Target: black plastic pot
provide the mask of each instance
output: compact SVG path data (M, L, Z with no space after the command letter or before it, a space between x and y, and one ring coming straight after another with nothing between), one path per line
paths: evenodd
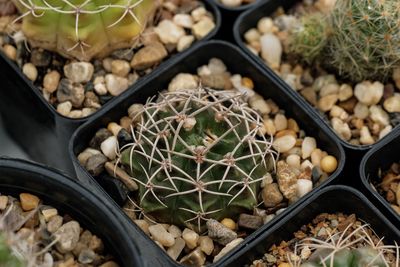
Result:
M70 143L70 153L74 163L78 177L83 183L105 193L115 192L116 190L109 185L103 190L79 163L76 156L87 147L90 140L99 128L106 126L109 122L117 121L126 114L128 107L134 103L144 103L148 97L155 95L161 90L167 87L168 83L179 73L183 72L190 73L196 73L196 69L203 64L207 64L210 58L217 57L224 61L231 73L239 73L252 79L258 92L265 97L272 98L278 105L286 110L286 115L294 118L299 124L300 128L305 129L307 133L316 138L319 146L337 158L339 162L338 169L324 182L313 191L316 192L322 187L335 182L342 170L344 165L345 157L343 149L340 145L336 136L332 134L317 116L310 115L304 107L292 95L281 89L275 84L266 71L252 61L249 57L234 46L228 43L220 41L212 41L196 45L191 53L179 56L174 63L169 65L165 70L152 80L148 80L135 90L130 91L126 98L120 98L111 105L108 106L93 117L93 119L81 126L74 134ZM262 230L269 227L282 218L291 212L296 205L302 200L289 207L272 221L247 238L246 240L250 240ZM158 248L160 257L162 257L164 262L172 266L180 266ZM113 197L120 203L120 198ZM220 266L219 262L212 266ZM137 228L132 222L132 227ZM150 242L156 245L149 239Z
M117 211L110 201L105 201L105 199L94 194L66 176L57 171L35 164L25 161L0 158L0 193L4 195L11 195L17 198L20 193L28 192L36 195L42 199L45 204L51 205L57 208L61 214L66 214L70 215L79 222L81 226L89 230L101 238L105 244L106 248L122 266L130 267L137 266L143 266L142 259L136 244L132 240L127 233L126 226L127 220L121 213Z
M392 163L399 162L400 160L400 154L398 153L400 150L400 129L398 129L393 131L392 136L379 144L369 151L361 161L360 169L359 169L362 182L364 186L372 197L376 204L380 209L383 212L400 228L400 216L390 205L383 196L378 193L372 184L380 184L379 170L385 171L389 169Z
M39 162L51 165L66 171L70 174L74 174L73 166L68 155L68 143L72 133L92 116L80 119L73 119L60 115L43 97L40 92L25 76L18 67L0 52L0 80L2 81L0 87L0 115L2 116L8 132L11 137L24 149L31 158ZM170 62L174 62L176 55L160 64L152 73L142 78L135 84L119 97L123 98L127 96L129 91L133 90L145 81L157 76L159 72L166 68ZM207 35L205 39L198 42L212 38L217 33L221 23L221 15L213 0L203 1L206 6L214 15L216 27L212 32ZM115 97L103 106L103 108L111 104L117 97ZM190 52L190 47L186 52Z
M243 266L263 257L263 256L273 244L278 244L284 240L290 240L294 237L293 233L299 230L302 226L307 224L313 220L318 214L325 213L333 213L342 212L346 214L355 214L359 220L369 224L378 236L385 237L383 241L387 244L399 243L400 239L400 231L384 217L376 207L363 195L358 191L349 187L343 186L330 186L315 194L304 202L279 222L256 238L240 251L232 251L223 263L223 266Z
M328 121L323 117L319 111L305 100L298 92L294 90L266 65L261 58L254 54L247 48L243 37L246 31L253 27L257 27L257 23L262 17L271 16L279 7L283 7L286 10L288 10L300 1L298 0L267 0L265 1L261 1L254 7L240 15L240 16L235 23L233 32L235 40L240 47L242 49L248 54L272 76L276 80L280 87L288 91L293 95L312 113L322 118L324 122L333 133L336 134ZM352 175L348 177L359 175L352 166L360 164L360 160L369 149L377 145L390 136L390 134L373 145L367 145L359 146L353 145L343 139L339 138L346 151L348 158L349 167L345 170ZM358 183L354 185L360 185Z

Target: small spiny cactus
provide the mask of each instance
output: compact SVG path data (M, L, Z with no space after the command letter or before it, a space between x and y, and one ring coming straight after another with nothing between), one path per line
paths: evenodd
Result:
M317 13L316 14L306 15L302 17L299 26L293 28L290 36L289 47L289 51L297 55L300 55L300 59L304 61L308 64L312 64L321 54L326 45L329 36L326 18L323 14Z
M103 57L117 49L127 48L132 47L135 42L146 26L149 19L157 6L156 0L12 0L21 14L15 21L22 19L22 30L32 47L38 47L57 52L63 56L80 60L89 60L94 57Z
M368 225L363 225L358 227L352 231L347 231L352 225L350 224L345 230L334 235L329 235L328 240L323 240L315 238L305 238L300 244L300 248L306 247L314 251L308 260L308 261L297 265L301 267L359 267L370 266L379 267L398 266L399 260L399 247L396 245L382 245L381 240L376 244L376 238ZM386 258L386 254L394 254L394 257Z
M139 186L138 204L144 213L151 216L158 221L191 228L199 232L203 231L207 220L211 218L219 220L226 217L235 218L242 212L250 210L257 206L261 183L273 166L275 153L271 148L271 143L263 135L259 136L262 120L256 112L249 108L242 95L234 92L230 93L200 88L196 90L185 90L159 94L159 101L153 102L151 98L133 120L136 124L132 134L135 142L122 149L120 160Z

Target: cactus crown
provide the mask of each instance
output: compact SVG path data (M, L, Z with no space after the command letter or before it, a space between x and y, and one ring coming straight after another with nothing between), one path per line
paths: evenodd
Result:
M156 6L156 0L12 0L21 14L15 21L23 19L22 29L32 47L38 47L57 52L62 55L71 58L75 58L79 60L89 60L94 57L102 57L117 49L131 47L144 29Z
M157 103L150 99L133 121L137 121L136 126L132 131L134 142L123 149L120 160L129 169L133 178L139 185L138 205L146 215L152 215L157 221L188 227L199 232L204 231L205 221L211 218L218 220L227 217L235 218L242 212L254 208L258 203L257 199L261 182L272 168L275 154L271 148L271 143L263 136L258 136L262 123L262 118L242 101L243 95L234 92L230 93L200 88L196 90L185 90L160 94Z
M337 0L334 8L329 14L323 15L319 13L310 16L306 15L302 20L301 26L293 32L293 36L290 40L290 50L299 55L308 63L318 60L328 68L336 70L338 74L355 82L370 79L386 80L392 73L395 68L400 66L400 2L393 0L372 1L368 0Z
M362 225L356 228L352 231L348 231L352 224L351 224L343 231L329 236L326 240L322 240L319 238L309 238L303 239L299 246L299 248L309 247L313 252L308 261L297 265L301 267L323 267L327 266L332 267L350 267L373 266L377 267L398 266L400 261L399 246L397 245L385 245L373 234L373 230L367 225ZM392 254L396 256L387 258L386 254Z

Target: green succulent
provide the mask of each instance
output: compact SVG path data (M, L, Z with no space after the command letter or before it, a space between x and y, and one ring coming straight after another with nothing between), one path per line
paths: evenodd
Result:
M157 102L149 100L133 121L137 122L134 132L134 143L123 149L120 161L130 171L133 178L139 185L138 204L145 214L154 217L157 221L191 228L199 232L205 230L205 221L210 218L218 220L226 217L237 218L240 213L251 210L257 205L261 182L273 167L274 153L271 148L271 143L262 135L258 135L263 122L258 114L248 107L241 94L200 88L196 90L184 90L160 94Z

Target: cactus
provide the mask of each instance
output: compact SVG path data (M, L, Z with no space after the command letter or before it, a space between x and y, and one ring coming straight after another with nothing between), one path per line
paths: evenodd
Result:
M330 21L332 32L327 47L327 52L329 56L327 63L338 71L339 74L356 82L368 79L377 79L383 81L390 77L394 69L400 65L400 5L398 1L392 0L375 1L367 0L338 0L336 4L335 8L330 17Z
M345 230L334 235L329 235L328 240L322 240L314 238L307 238L301 241L300 247L307 247L314 251L308 260L300 265L300 267L323 267L327 266L334 267L358 267L369 266L382 267L393 266L390 264L394 264L393 260L399 264L399 247L396 245L390 245L386 246L381 243L381 240L370 234L374 232L366 225L362 225L350 232L347 232L352 225L351 223ZM396 256L386 258L386 254L392 254Z
M301 18L301 22L298 26L293 28L290 36L289 45L289 51L295 55L299 55L301 60L308 64L312 64L321 54L326 45L329 36L326 18L323 14L319 13L314 13L316 14L307 15Z
M168 223L188 227L201 233L205 228L205 221L211 218L218 220L227 217L236 218L241 212L251 210L257 205L261 182L273 167L275 153L271 148L271 141L267 140L259 131L263 125L261 117L243 101L243 95L235 92L230 93L201 88L194 90L175 91L159 95L159 102L154 102L150 99L133 120L136 124L132 132L134 142L123 148L119 159L139 185L138 204L144 213L151 216L159 222Z
M130 47L137 41L138 37L144 29L156 6L156 0L12 0L21 14L15 21L22 19L22 30L32 47L38 47L53 51L69 58L74 58L87 61L94 57L103 57L115 50Z

